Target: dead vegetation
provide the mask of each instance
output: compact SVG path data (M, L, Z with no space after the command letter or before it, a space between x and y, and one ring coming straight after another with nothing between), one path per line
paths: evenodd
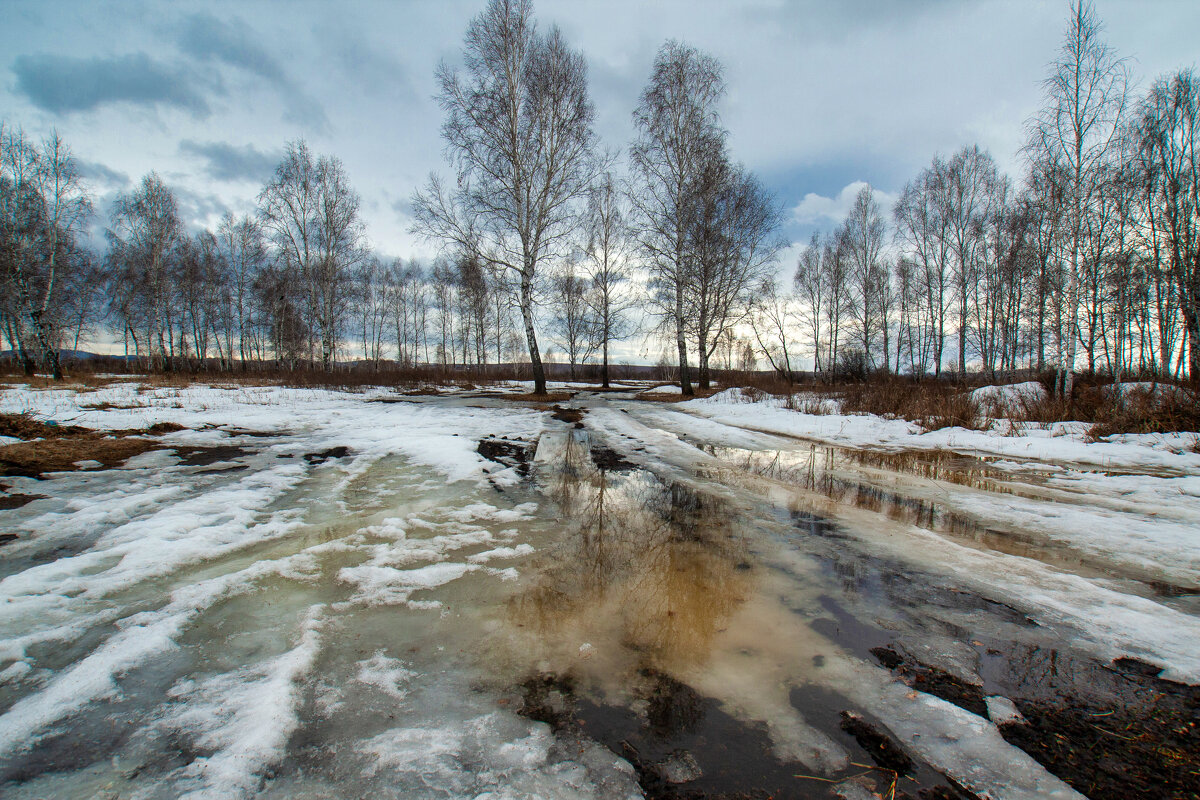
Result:
M41 421L28 414L0 414L0 435L17 438L23 441L0 446L0 475L38 477L47 472L78 470L80 461L94 461L106 468L117 467L131 457L168 446L161 442L144 438L182 430L183 426L169 422L160 422L143 429L125 429L105 432L72 425L57 425Z
M1040 397L1009 400L1005 406L981 406L971 398L971 391L987 383L981 376L969 381L926 379L919 380L901 376L876 377L862 381L826 384L810 383L794 386L781 381L758 381L742 389L748 400L757 401L768 395L784 397L784 407L807 414L825 414L831 411L828 400L835 400L843 413L863 413L915 422L929 431L953 426L979 430L988 429L996 418L1004 417L1015 423L1051 424L1061 422L1082 422L1091 425L1089 435L1094 439L1126 433L1200 432L1200 394L1195 387L1167 382L1115 384L1105 376L1082 376L1070 398L1054 397L1052 372L1037 378L1047 391ZM1200 435L1192 449L1200 453Z

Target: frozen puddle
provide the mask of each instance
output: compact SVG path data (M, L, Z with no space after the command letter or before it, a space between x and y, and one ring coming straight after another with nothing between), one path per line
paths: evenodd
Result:
M1160 489L1128 475L1125 498L1106 498L1096 476L956 460L918 465L841 454L674 413L633 399L579 398L583 418L481 398L421 398L386 404L332 392L194 389L142 400L149 414L190 428L165 438L177 448L146 453L116 469L60 473L43 480L7 478L14 491L43 497L0 512L0 527L18 535L4 547L0 589L0 794L6 797L209 797L600 798L692 796L1022 798L1153 796L1165 769L1174 785L1188 787L1187 764L1171 773L1173 754L1195 752L1185 725L1195 712L1200 665L1191 562L1166 556L1191 511L1180 506L1155 526L1137 500ZM121 427L128 421L81 410L69 391L0 395L0 404L37 403L83 415L83 425ZM1063 518L1025 526L1033 513L1070 497L1102 541L1084 541ZM1108 748L1116 735L1153 744L1159 763ZM1132 552L1112 552L1102 544L1120 524L1143 534ZM1095 772L1097 751L1125 772L1119 780ZM1018 545L1001 534L1025 527Z

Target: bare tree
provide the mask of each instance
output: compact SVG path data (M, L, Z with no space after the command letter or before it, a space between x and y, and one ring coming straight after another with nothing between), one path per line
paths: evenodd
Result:
M680 385L685 396L694 394L688 364L686 336L689 288L695 259L688 245L694 199L706 166L714 162L724 149L725 132L720 126L716 106L726 90L718 60L684 44L670 40L657 52L650 80L633 115L638 134L629 152L637 181L632 196L640 248L653 279L652 287L658 291L660 308L673 330L678 359Z
M941 158L935 158L933 163L905 186L895 207L896 239L916 267L911 288L921 306L919 316L927 328L919 334L921 341L932 347L929 358L932 362L935 375L941 374L951 291L950 249L951 245L949 205L947 195L949 185L948 166Z
M761 353L766 357L772 368L778 375L791 384L795 378L791 357L795 351L796 341L793 333L798 327L796 323L796 305L794 296L780 290L778 278L772 276L763 278L757 286L749 315L750 327Z
M172 370L176 351L173 287L174 267L183 233L175 197L155 172L144 176L140 187L131 193L117 196L111 228L107 232L110 246L108 255L111 297L122 320L126 334L132 338L137 348L139 328L143 331L149 362Z
M838 235L840 246L846 259L852 296L851 311L868 368L875 367L874 353L877 341L886 322L883 316L883 294L890 279L889 271L883 263L882 254L886 231L885 222L869 186L864 186L857 195L853 206ZM887 356L885 347L885 369Z
M547 390L537 339L533 306L539 264L566 249L577 222L579 202L585 195L595 173L593 107L588 96L584 55L570 48L556 26L543 35L537 32L530 0L491 0L484 12L470 22L465 41L463 74L444 64L437 69L441 104L446 116L442 131L457 177L455 190L447 190L435 176L414 198L417 232L476 254L486 264L513 272L519 285L519 303L537 394Z
M321 362L325 370L331 370L349 305L350 271L365 257L359 213L359 198L352 190L340 161L327 155L314 159L306 143L302 140L289 144L275 174L259 195L260 213L264 228L269 232L283 266L302 282L306 293L308 317L319 340Z
M257 220L249 216L238 218L227 212L220 222L217 231L217 239L230 273L230 287L231 319L237 330L238 346L237 352L243 368L255 349L253 341L256 320L253 288L267 261L267 253L261 225Z
M634 326L629 314L633 304L628 291L630 284L628 257L629 233L625 211L622 206L622 197L610 172L604 172L593 187L589 196L588 207L587 244L584 249L586 270L591 284L586 296L595 322L595 335L601 354L603 388L610 386L609 366L609 349L612 342L621 340L633 334Z
M753 304L753 291L774 278L771 268L775 258L785 243L777 235L780 216L774 201L753 175L740 166L730 164L721 153L708 164L693 195L692 216L688 231L688 247L693 261L687 304L690 329L696 337L700 388L708 388L710 383L709 362L722 333L747 317Z
M6 129L0 124L0 244L4 281L14 293L20 315L19 325L27 324L36 342L43 362L57 381L62 378L58 324L61 311L56 305L68 282L62 273L78 262L74 255L76 234L91 212L90 200L82 185L75 159L57 132L52 132L42 143L40 149L19 130Z
M824 307L827 300L826 280L821 263L822 244L819 234L813 233L810 242L801 251L793 277L793 292L801 306L796 315L807 324L812 344L814 359L813 370L816 375L823 371L822 352Z
M1177 292L1187 337L1189 375L1194 379L1200 375L1200 129L1200 81L1192 70L1185 70L1156 81L1141 105L1139 116L1140 147L1149 170L1145 173L1146 187L1154 211L1148 221L1154 229L1151 235L1165 252L1168 272Z
M569 365L571 380L577 378L577 365L591 357L599 340L597 333L598 321L592 304L588 302L589 281L577 272L574 263L568 262L558 268L550 281L551 317L554 340L564 351Z
M1127 101L1129 74L1125 61L1100 39L1102 26L1091 3L1084 0L1073 0L1068 27L1060 54L1044 84L1046 100L1043 110L1031 124L1031 149L1063 167L1066 212L1067 284L1064 301L1066 305L1066 352L1059 357L1063 394L1069 396L1073 388L1075 361L1079 338L1079 298L1083 256L1085 215L1096 197L1103 165L1113 154L1118 142Z

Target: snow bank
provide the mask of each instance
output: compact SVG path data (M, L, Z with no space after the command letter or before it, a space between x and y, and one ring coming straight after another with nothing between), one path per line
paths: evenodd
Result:
M1037 380L1015 384L983 386L972 391L968 394L984 414L995 417L1008 417L1016 415L1026 407L1045 400L1048 395L1044 387Z

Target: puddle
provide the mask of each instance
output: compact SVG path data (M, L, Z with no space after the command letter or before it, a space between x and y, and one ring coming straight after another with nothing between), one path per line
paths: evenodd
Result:
M944 489L908 481L908 477L966 487L980 491L1046 501L1047 495L1036 490L1046 477L1036 472L1011 473L989 466L986 460L940 451L930 452L882 453L818 446L792 451L756 451L727 447L705 446L705 450L731 466L704 472L709 477L754 488L747 476L761 477L820 495L835 503L879 514L891 520L936 532L977 548L1035 560L1087 577L1128 579L1142 585L1144 595L1159 598L1187 598L1200 595L1200 589L1174 584L1133 564L1121 563L1085 552L1038 531L990 522L952 506ZM803 528L810 524L810 512L803 504L791 511L794 523ZM823 535L839 535L825 529Z

